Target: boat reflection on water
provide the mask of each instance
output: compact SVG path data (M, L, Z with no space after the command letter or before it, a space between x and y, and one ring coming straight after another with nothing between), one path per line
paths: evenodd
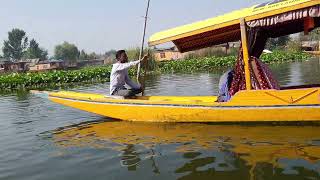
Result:
M152 171L156 174L160 174L162 169L170 168L174 169L173 174L177 175L181 179L202 179L213 178L228 179L232 178L237 179L266 179L270 178L274 179L291 178L309 178L316 179L320 177L320 126L260 126L197 124L173 124L139 123L121 122L115 121L113 122L96 122L67 127L53 131L53 141L58 148L106 148L120 153L119 157L120 165L125 167L130 171L136 171L140 163L146 160L151 160ZM140 150L142 147L144 151Z

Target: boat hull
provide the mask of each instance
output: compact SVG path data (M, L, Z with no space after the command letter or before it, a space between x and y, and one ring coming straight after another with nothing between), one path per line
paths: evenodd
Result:
M269 96L275 99L266 99L264 104L256 100L259 105L255 105L250 98L250 93L247 92L243 101L246 100L246 103L236 103L241 99L241 95L228 103L217 103L213 102L215 97L211 97L211 102L209 102L209 97L196 101L193 99L197 97L183 98L186 100L179 100L173 101L174 97L169 97L160 99L148 100L137 99L129 100L119 100L104 98L100 95L90 96L90 94L75 94L59 95L55 94L49 95L49 99L53 102L85 111L119 120L153 122L266 122L270 121L274 122L281 121L320 121L320 99L319 90L305 91L305 95L300 97L298 102L291 96L292 103L280 103L279 101L286 101L285 95L281 94L275 95L269 92ZM299 95L302 93L295 93Z

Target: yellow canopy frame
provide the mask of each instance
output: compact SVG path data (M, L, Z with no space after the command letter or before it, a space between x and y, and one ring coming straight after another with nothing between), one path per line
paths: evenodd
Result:
M242 41L243 55L245 67L246 85L247 90L251 90L251 83L249 65L249 59L247 33L246 27L248 22L254 21L273 16L290 12L315 6L320 4L319 0L277 0L265 3L229 13L224 15L187 25L171 29L157 33L150 37L149 42L149 46L153 46L171 41L176 45L180 52L185 52L203 48L224 43L241 40Z
M289 12L314 6L320 4L320 0L283 0L279 2L279 0L275 0L274 2L265 3L240 10L234 11L230 13L220 16L216 17L190 24L174 28L160 32L156 33L150 37L149 42L149 46L153 46L161 44L172 41L178 48L181 52L185 52L207 47L224 43L229 42L236 41L241 39L240 26L240 19L244 19L246 23L247 22L257 20L268 17Z

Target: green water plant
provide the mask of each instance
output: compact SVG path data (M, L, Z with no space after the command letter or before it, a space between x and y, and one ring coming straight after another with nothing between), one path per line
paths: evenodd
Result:
M109 81L109 78L111 70L111 66L103 66L99 67L94 67L86 68L78 70L67 71L61 70L57 71L53 71L34 73L13 73L0 76L0 89L9 89L30 88L35 88L45 86L50 86L54 85L58 86L63 84L81 82L104 82Z
M236 56L217 57L213 56L211 57L195 58L191 58L183 60L171 61L160 63L158 66L158 70L163 73L183 73L196 72L211 71L221 67L228 67L230 68L234 66L237 58ZM259 58L267 64L278 63L297 61L301 61L309 59L311 55L301 52L297 52L299 51L293 52L278 51L268 54L264 54Z
M0 76L0 86L1 90L9 90L25 88L30 89L37 89L45 87L51 87L64 86L68 84L83 83L93 83L108 82L112 68L110 64L109 66L89 67L78 70L61 70L33 73L16 73L4 74ZM195 58L191 58L183 60L170 61L156 64L156 69L148 70L149 73L181 73L204 72L212 71L222 67L233 67L236 60L236 56L217 57L213 56L211 57ZM263 54L261 58L266 64L296 61L301 61L309 59L310 55L300 52L288 52L281 51L270 54ZM131 77L136 75L136 69L130 69L129 73Z
M308 59L312 56L310 54L299 51L287 51L289 52L283 51L275 51L275 52L268 54L262 54L261 58L263 62L267 63L268 64L275 63L279 63L297 61L303 61Z

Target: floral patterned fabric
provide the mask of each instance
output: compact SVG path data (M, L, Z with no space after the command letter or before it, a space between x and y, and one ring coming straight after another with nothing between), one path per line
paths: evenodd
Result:
M255 90L262 89L275 89L279 90L280 88L280 87L277 81L273 76L271 71L267 65L263 63L260 59L253 57L252 56L250 62L251 68L252 80L253 78L252 85L253 89L257 89Z
M240 48L235 68L234 69L234 73L232 82L230 87L229 92L231 96L235 95L238 91L247 89L246 88L245 73L244 66L244 62L242 56L242 48Z
M262 61L255 57L251 57L249 62L250 62L251 85L252 89L258 90L261 89L280 89L280 87L278 83L274 77L273 76L271 71L267 65L262 62ZM246 85L245 74L243 57L242 52L242 48L240 48L235 68L234 69L234 74L230 89L229 90L230 95L232 96L236 94L238 92L246 89Z

